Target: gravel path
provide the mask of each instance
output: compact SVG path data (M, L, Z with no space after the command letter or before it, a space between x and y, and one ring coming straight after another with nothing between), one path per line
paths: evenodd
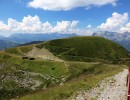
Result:
M126 80L128 72L127 68L126 70L125 68L123 71L115 75L116 76L109 77L99 83L100 84L99 87L97 87L88 92L79 92L77 96L76 96L74 100L127 100L126 96L127 94Z

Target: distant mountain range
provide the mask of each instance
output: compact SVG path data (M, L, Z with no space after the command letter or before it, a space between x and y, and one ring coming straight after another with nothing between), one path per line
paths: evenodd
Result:
M34 41L30 42L18 45L19 46L23 46L35 44L43 43L45 41Z
M8 37L0 36L0 49L4 49L16 46L22 44L30 43L29 44L31 43L29 42L36 41L40 41L38 42L42 41L46 41L55 39L64 38L75 36L78 36L75 34L61 34L59 33L45 34L40 33L42 34L35 34L27 33L29 34L24 33L26 34L20 33L16 34L14 34Z
M0 40L0 50L8 48L17 46L18 45L20 44L16 43L15 43L11 41L7 40Z
M19 34L14 34L8 37L6 37L0 36L0 40L9 40L17 43L21 43L21 44L30 42L35 41L44 41L56 39L61 38L65 38L69 37L76 36L76 34L61 34L57 33L47 34L41 34L43 33L39 34L30 34L32 33L27 34L17 33Z
M0 49L4 49L20 45L21 44L27 44L25 43L33 44L33 40L34 42L34 43L51 40L62 38L72 37L75 36L79 36L73 33L74 34L62 34L58 33L44 34L40 33L42 34L35 34L27 33L29 34L25 33L26 34L20 33L16 33L18 34L14 34L8 37L0 36ZM92 37L93 36L98 36L103 37L118 43L120 44L129 51L130 51L130 34L129 32L121 33L114 32L102 31L98 31L100 32L93 33Z
M102 31L98 31L100 32L93 33L92 37L93 36L98 36L103 37L118 43L120 44L129 51L130 51L130 33L128 32L120 33L114 32Z

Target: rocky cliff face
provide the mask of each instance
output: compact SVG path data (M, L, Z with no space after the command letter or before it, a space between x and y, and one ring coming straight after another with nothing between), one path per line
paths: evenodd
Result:
M103 37L118 43L122 45L124 47L129 51L130 51L130 33L128 32L121 33L113 32L103 31L105 32L101 31L98 31L100 32L93 33L93 36L98 36Z

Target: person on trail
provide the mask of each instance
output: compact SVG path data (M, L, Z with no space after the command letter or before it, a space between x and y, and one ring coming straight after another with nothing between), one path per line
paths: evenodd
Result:
M127 81L126 86L127 84L128 88L127 100L130 100L130 66L129 64L128 70Z
M127 77L126 86L128 86L128 80L130 69L130 67L128 67L128 72Z
M127 79L126 86L128 86L128 80L130 73L130 65L128 68L128 72Z

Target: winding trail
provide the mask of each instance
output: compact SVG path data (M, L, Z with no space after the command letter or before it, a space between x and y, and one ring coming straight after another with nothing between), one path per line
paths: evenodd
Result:
M129 70L125 69L123 71L115 75L116 76L109 77L99 83L99 87L97 87L88 92L79 92L77 96L76 96L74 100L127 100L127 88L126 84L128 71Z

